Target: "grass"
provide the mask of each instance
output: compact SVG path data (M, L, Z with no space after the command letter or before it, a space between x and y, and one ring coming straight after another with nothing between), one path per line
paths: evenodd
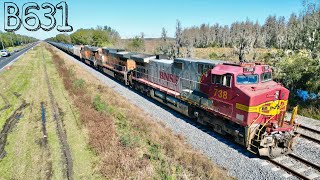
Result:
M207 48L195 48L194 56L195 58L204 59L217 59L229 61L233 61L237 62L239 61L239 57L238 56L233 48L216 48L211 47ZM246 59L248 60L252 60L256 52L256 61L260 62L264 62L265 61L265 57L267 54L274 53L277 51L273 49L267 49L257 48L259 49L255 49L255 52L253 51L248 54L245 55Z
M107 107L106 103L102 101L100 95L96 95L94 98L93 103L94 109L98 111L99 112L103 112L105 111Z
M107 179L206 179L231 179L227 176L225 171L217 167L208 159L188 145L182 137L178 135L174 135L173 132L162 124L158 123L151 118L140 109L127 102L127 100L116 93L110 88L101 85L101 82L79 66L68 60L63 60L66 56L60 52L52 49L48 48L54 55L55 63L61 77L63 77L64 84L78 109L86 108L86 111L79 111L82 124L88 129L90 147L97 154L101 161L98 162L99 172ZM73 84L78 79L83 79L86 85L86 89L76 88ZM69 70L70 67L74 68L75 75L70 75Z
M17 49L21 49L25 47L27 45L22 45L18 46L12 47L7 47L6 50L11 53L15 50Z
M37 47L30 51L15 63L10 70L7 70L0 73L0 93L6 97L12 106L12 108L8 109L0 114L0 122L1 128L8 117L16 107L20 105L23 99L30 104L23 112L22 117L8 137L8 143L5 148L7 154L4 159L0 160L0 179L64 179L64 167L62 162L61 149L56 130L56 124L54 120L48 95L48 87L45 81L44 70L43 64L46 64L54 96L61 112L62 118L64 122L64 127L71 150L73 162L74 179L93 179L100 178L99 173L95 171L96 156L88 147L88 136L86 130L79 123L79 113L71 102L70 98L56 69L52 61L52 57L50 53L43 48L41 43L40 47ZM41 118L41 102L45 102L47 124L46 124L48 135L48 145L46 148L43 143L43 138ZM18 98L13 92L20 94ZM0 98L0 106L4 103ZM43 51L45 59L43 59L42 53Z
M289 110L290 110L294 109L292 108L298 105L298 115L299 115L311 118L316 120L320 120L320 108L319 101L308 101L304 102L300 99L297 97L290 96L289 103Z
M82 79L76 79L73 81L73 85L75 89L83 89L85 86L85 81Z
M320 109L313 107L306 107L300 106L298 111L298 115L299 115L311 118L316 120L320 120Z

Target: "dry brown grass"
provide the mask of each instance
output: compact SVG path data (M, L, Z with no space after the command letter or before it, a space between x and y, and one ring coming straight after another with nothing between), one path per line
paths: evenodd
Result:
M197 58L204 59L208 59L210 58L210 54L214 53L219 57L216 59L219 59L231 61L237 61L239 60L238 56L233 48L215 48L209 47L211 48L195 48L194 55ZM246 59L251 60L253 59L254 53L256 53L256 61L263 61L264 59L264 58L268 52L273 52L276 50L271 50L259 48L245 55Z
M193 57L197 59L211 59L209 54L215 53L217 56L217 58L213 58L213 59L217 59L229 61L234 61L238 62L239 58L237 54L235 52L234 48L227 48L229 47L223 48L213 47L210 47L206 48L194 48L193 53ZM252 60L255 52L256 54L256 61L258 61L263 62L265 57L269 53L276 53L277 49L270 49L258 48L245 55L246 59L248 60ZM146 40L145 43L145 52L147 53L154 54L161 43L161 39L156 39L152 40ZM187 50L186 48L182 48L182 54L186 54ZM170 42L174 44L175 43L172 39Z
M185 143L184 139L178 135L174 135L170 129L166 128L163 124L157 123L142 110L127 102L128 101L106 86L102 86L100 81L93 77L90 73L83 70L80 66L72 64L72 62L62 60L65 56L59 51L55 51L48 46L53 55L54 61L61 77L63 78L64 84L69 93L73 98L74 103L79 110L81 119L83 124L88 130L91 147L101 159L99 167L102 174L109 179L149 179L153 178L160 179L187 179L191 178L204 179L231 179L227 176L225 171L217 167L207 158ZM107 106L107 110L100 112L95 109L92 102L97 93L100 95L102 100ZM85 86L82 88L75 88L73 82L77 79L81 79L85 80Z

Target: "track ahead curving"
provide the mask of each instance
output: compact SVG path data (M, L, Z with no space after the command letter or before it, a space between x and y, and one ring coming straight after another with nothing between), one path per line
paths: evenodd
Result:
M70 180L73 180L73 163L69 143L68 145L66 133L62 127L64 126L63 123L59 109L58 104L57 104L53 94L52 89L49 78L45 61L43 50L42 49L43 63L45 74L45 80L47 84L48 88L48 93L52 109L53 118L56 123L56 129L60 143L63 156L63 160L65 165L65 171L64 173L66 178Z

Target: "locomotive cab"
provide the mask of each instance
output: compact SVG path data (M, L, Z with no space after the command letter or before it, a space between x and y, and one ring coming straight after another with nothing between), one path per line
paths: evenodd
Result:
M212 85L208 88L202 88L202 91L209 95L209 98L213 100L213 105L214 109L238 125L244 127L244 142L248 149L258 153L262 156L276 157L284 154L291 153L295 137L293 117L290 123L284 120L289 96L289 90L272 80L272 72L270 67L266 65L256 64L250 64L221 64L212 69L211 74L211 81ZM208 79L203 81L208 83Z
M200 91L208 96L208 99L212 100L212 105L214 113L232 122L216 124L212 124L215 126L220 126L217 131L222 134L229 134L233 136L236 142L245 145L248 149L260 154L262 156L276 157L291 152L295 137L294 132L294 121L289 122L285 121L285 116L289 94L288 90L280 84L273 81L271 68L266 65L256 64L252 63L248 64L232 64L224 63L216 66L204 76L201 79L201 84ZM232 126L230 129L228 126Z

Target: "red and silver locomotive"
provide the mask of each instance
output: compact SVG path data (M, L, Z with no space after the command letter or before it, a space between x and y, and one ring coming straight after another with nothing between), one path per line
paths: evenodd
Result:
M229 63L218 60L202 60L178 58L171 60L164 58L166 57L137 53L125 52L124 50L81 46L76 46L53 42L49 43L77 57L84 62L113 77L123 82L127 85L146 94L152 98L189 117L195 119L200 123L212 127L214 131L226 136L230 137L236 142L244 146L250 151L258 154L261 156L267 156L271 158L291 153L296 136L294 132L296 125L292 116L290 121L286 121L285 118L289 94L288 90L280 84L273 81L271 68L267 65L255 63Z

